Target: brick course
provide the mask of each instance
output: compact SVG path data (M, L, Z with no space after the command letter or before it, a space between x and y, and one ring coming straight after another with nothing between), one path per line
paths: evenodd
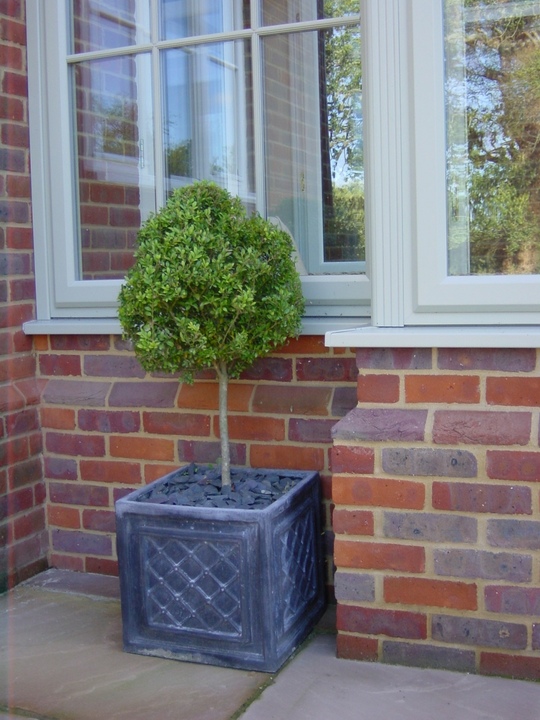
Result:
M0 6L0 22L2 38L0 45L0 339L0 592L47 567L47 540L41 430L39 420L39 388L36 384L36 359L32 352L32 341L22 334L21 324L35 315L29 165L29 146L26 60L25 5L21 2L11 2Z
M338 654L342 657L540 679L540 491L539 411L540 359L536 350L435 349L414 351L386 350L358 350L356 355L360 378L357 389L359 405L333 428L333 481L336 581L338 609ZM411 618L425 618L424 630L415 638L411 632ZM390 395L387 388L400 388L397 396Z

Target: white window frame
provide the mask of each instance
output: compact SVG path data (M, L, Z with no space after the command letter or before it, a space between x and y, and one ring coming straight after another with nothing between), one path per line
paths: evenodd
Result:
M338 346L494 346L535 347L540 345L540 276L447 276L444 83L442 17L442 0L361 0L365 147L367 275L338 277L327 276L305 277L304 287L307 303L305 332L327 333L327 344ZM27 0L29 68L39 68L30 77L30 107L33 201L38 300L38 322L25 325L26 332L94 332L118 325L113 317L118 281L76 281L70 276L71 258L64 248L63 257L53 254L51 238L65 248L74 228L73 208L64 199L73 195L69 172L56 174L54 168L72 168L66 143L50 142L51 111L67 101L67 81L52 73L56 83L49 83L45 68L58 67L65 42L65 26L42 0ZM48 278L67 277L66 294L53 296ZM70 293L75 290L86 298L87 307L75 308ZM297 24L296 29L317 29L317 21ZM56 136L61 138L70 128L62 127ZM52 200L43 190L53 187ZM60 0L53 0L59 8L66 5ZM241 30L229 35L241 38ZM368 303L371 295L371 319Z
M117 299L121 280L78 280L78 259L74 239L76 235L77 189L72 173L75 166L70 140L71 132L70 88L66 62L68 55L68 3L64 0L28 0L27 5L31 149L37 301L37 320L26 324L25 332L33 333L120 331L120 326L116 317ZM306 332L322 333L331 327L347 327L354 318L369 317L370 280L364 275L311 275L303 278L306 301ZM177 45L172 41L158 41L155 37L147 45L140 43L127 51L139 54L146 51L153 56L153 75L154 87L153 110L156 127L160 120L159 75L157 57L159 50ZM321 29L326 23L318 20L277 27L259 27L259 35L263 36L289 29L295 32ZM216 36L208 36L199 42L223 41L248 38L252 31L233 30ZM163 196L161 151L155 146L156 174L156 197ZM93 52L76 57L83 59L97 59L117 54L126 54L125 47L117 52ZM264 185L264 175L259 161L256 172L260 198ZM253 2L253 21L257 22L258 10ZM153 27L157 27L154 3ZM254 72L261 71L256 62ZM259 155L263 149L259 142Z

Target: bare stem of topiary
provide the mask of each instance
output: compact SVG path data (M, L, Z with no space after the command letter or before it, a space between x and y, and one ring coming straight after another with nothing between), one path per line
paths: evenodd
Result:
M229 379L226 363L217 363L216 367L219 383L219 420L221 444L222 474L222 486L228 486L231 484L230 470L230 455L227 406L228 404L228 383Z

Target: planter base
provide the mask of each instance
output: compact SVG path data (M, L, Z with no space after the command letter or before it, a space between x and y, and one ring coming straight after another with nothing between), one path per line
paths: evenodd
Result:
M306 473L288 493L268 507L260 510L246 510L158 505L138 500L152 485L137 491L116 502L116 512L124 643L125 651L187 661L275 673L309 633L324 611L324 578L321 539L319 473ZM168 476L152 484L157 486L172 476Z

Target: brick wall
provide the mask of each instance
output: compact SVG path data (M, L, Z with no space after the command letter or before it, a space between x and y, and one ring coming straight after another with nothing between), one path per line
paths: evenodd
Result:
M48 517L52 566L82 571L116 574L117 568L114 540L114 501L129 491L151 481L189 461L215 462L220 453L218 429L218 385L212 372L201 374L193 385L187 385L170 376L147 376L123 341L119 337L99 336L81 337L45 336L36 338L40 380L43 384L41 411L45 453L45 474L48 491ZM332 426L356 404L356 368L353 353L325 348L322 337L303 337L273 355L259 361L237 381L231 381L229 404L233 464L275 468L315 469L321 472L325 494L326 523L329 527L329 458ZM328 554L332 549L332 534L328 532Z
M335 590L338 601L338 652L341 657L540 679L540 454L539 445L540 359L537 350L358 350L358 406L336 425L332 455L336 577Z
M0 5L0 592L23 579L46 567L47 538L45 530L44 485L42 478L41 441L38 413L39 389L35 379L35 361L32 351L32 340L23 334L21 324L34 316L34 288L30 192L24 5L21 0L1 0Z

